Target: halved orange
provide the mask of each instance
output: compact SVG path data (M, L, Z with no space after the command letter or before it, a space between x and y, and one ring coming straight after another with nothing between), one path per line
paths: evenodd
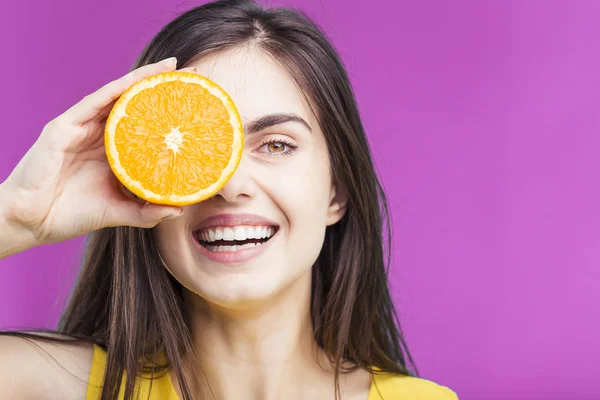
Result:
M139 81L126 90L115 104L107 120L105 130L105 145L108 161L112 170L121 183L134 194L150 203L181 206L205 200L218 192L231 177L237 168L241 159L244 139L242 123L238 110L228 94L214 82L204 76L191 72L176 71L158 74Z

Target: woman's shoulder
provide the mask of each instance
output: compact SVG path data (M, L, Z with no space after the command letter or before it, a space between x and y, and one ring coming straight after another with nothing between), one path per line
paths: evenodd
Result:
M0 336L0 398L73 399L80 399L85 395L88 376L91 364L93 349L91 344L72 342L68 341L68 337L55 334L35 332L36 337L45 336L57 338L65 341L53 342L36 338L19 336L7 332Z
M458 396L453 390L426 379L397 374L374 372L373 386L368 400L419 400L423 399L440 400L457 400Z

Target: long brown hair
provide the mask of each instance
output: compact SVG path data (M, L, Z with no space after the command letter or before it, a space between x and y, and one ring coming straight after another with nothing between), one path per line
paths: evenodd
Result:
M416 369L405 342L390 294L387 280L391 246L391 229L386 197L378 179L348 76L338 54L318 27L304 13L284 8L264 9L251 0L224 0L210 3L189 10L165 26L143 50L132 69L173 56L177 57L181 68L210 53L244 45L258 46L288 71L304 94L324 133L330 155L333 179L346 188L349 198L346 214L340 222L327 228L324 244L312 271L311 311L315 339L335 365L336 398L339 398L339 374L361 367L373 373L373 368L390 373L416 375ZM101 400L116 399L123 377L136 377L143 372L159 373L172 369L181 386L184 400L192 399L189 383L184 374L182 355L194 355L188 327L184 318L182 288L161 263L150 228L118 227L99 230L89 235L81 271L68 305L55 331L76 339L95 343L107 350L108 363ZM125 399L132 399L135 380L126 378ZM60 340L19 332L10 334L45 340ZM191 375L200 376L201 370Z

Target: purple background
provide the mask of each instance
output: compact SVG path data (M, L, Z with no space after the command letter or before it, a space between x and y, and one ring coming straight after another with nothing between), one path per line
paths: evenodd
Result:
M599 162L600 1L394 1L292 0L273 4L296 4L316 18L337 46L349 70L377 162L392 205L396 251L392 285L406 334L423 376L454 389L462 399L599 399L600 303L600 217ZM0 151L0 181L5 178L37 137L44 124L100 85L126 72L148 40L172 17L200 3L192 1L145 0L105 1L56 0L51 2L4 1L0 7L0 45L4 54L0 69L2 123ZM82 244L81 239L37 248L0 261L0 327L40 326L53 327L76 272Z

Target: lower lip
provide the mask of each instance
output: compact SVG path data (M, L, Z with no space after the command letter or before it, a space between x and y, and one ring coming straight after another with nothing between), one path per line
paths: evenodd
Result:
M220 252L214 252L209 250L197 241L193 232L192 231L191 238L195 245L205 256L214 261L225 264L236 264L245 262L257 257L262 254L271 243L277 235L278 231L267 241L260 245L252 248L242 249L236 251Z

